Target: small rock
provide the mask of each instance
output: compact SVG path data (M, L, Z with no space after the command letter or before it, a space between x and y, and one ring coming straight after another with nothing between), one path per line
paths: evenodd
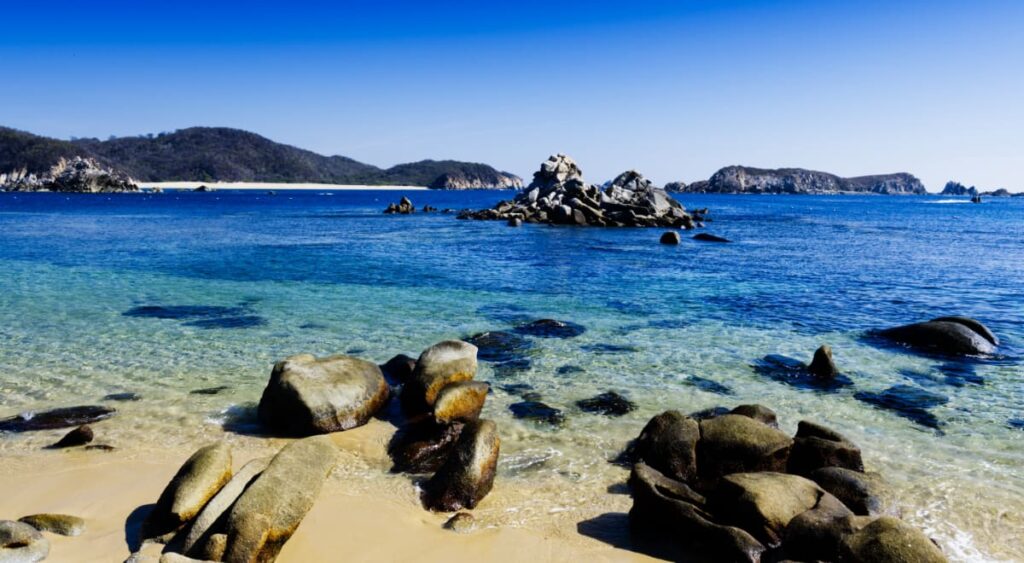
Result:
M661 244L668 245L676 245L680 244L680 236L678 232L674 231L669 231L662 234L659 241Z
M86 445L84 449L88 451L96 451L111 452L115 450L115 447L107 444L89 444L91 445Z
M46 447L50 449L58 449L78 446L90 443L94 439L94 435L93 431L89 425L82 425L69 432L57 442Z
M478 419L491 385L482 382L466 381L452 384L444 387L438 395L434 408L434 418L439 423L448 423L456 421L469 421Z
M197 389L190 391L190 394L199 395L214 395L218 394L223 391L230 389L230 386L217 386L213 387Z
M909 385L896 385L885 390L880 393L870 392L859 392L855 394L854 398L880 408L890 410L903 417L930 428L940 428L940 423L937 417L927 409L949 402L949 397L920 388Z
M213 563L212 561L203 559L196 559L172 552L166 552L161 555L158 563Z
M85 531L86 523L84 519L71 515L43 513L23 517L18 520L21 522L27 524L40 531L53 533L65 536L77 536Z
M0 561L14 563L33 563L43 560L49 555L50 543L38 530L28 524L6 520L0 520Z
M458 533L470 533L476 526L475 519L471 513L465 512L457 512L443 524L443 528Z
M461 434L453 452L434 476L423 485L423 500L426 507L433 511L455 511L464 508L472 509L489 493L493 485L500 448L500 442L494 422L483 419L467 423Z
M829 380L835 379L839 372L833 361L831 347L827 345L823 345L815 351L811 364L810 362L808 369L813 376L820 379Z
M590 398L577 401L577 406L582 410L586 412L611 416L622 416L636 409L636 404L620 394L613 391L609 391Z
M101 399L107 401L116 401L120 402L137 401L141 400L142 396L136 393L132 392L125 392L121 393L114 393L106 395Z

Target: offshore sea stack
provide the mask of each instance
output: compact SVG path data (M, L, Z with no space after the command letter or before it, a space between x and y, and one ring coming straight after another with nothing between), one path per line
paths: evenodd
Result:
M477 211L465 211L458 216L462 219L495 220L512 220L517 218L529 223L602 226L631 226L693 228L695 222L704 219L687 213L684 207L664 190L655 186L636 171L624 172L604 187L587 184L577 163L568 156L559 153L548 158L535 173L531 184L512 200L499 202L494 208Z
M48 173L40 177L22 170L0 175L0 191L39 191L62 192L95 193L140 192L138 185L126 174L103 166L91 158L76 157L70 160L63 158L52 167Z

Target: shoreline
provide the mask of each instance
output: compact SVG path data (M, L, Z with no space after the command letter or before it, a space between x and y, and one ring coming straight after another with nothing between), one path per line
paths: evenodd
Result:
M182 181L178 182L141 182L137 184L141 189L186 190L193 190L201 186L206 186L215 190L312 190L338 191L374 190L383 191L425 191L430 188L422 186L384 185L356 185L317 183L282 183L260 182L215 182Z

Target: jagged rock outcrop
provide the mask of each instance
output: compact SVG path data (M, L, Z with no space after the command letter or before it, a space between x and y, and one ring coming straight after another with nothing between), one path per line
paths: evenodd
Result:
M945 184L943 189L940 193L941 195L956 196L973 196L978 195L978 190L975 186L967 187L960 183L955 181L950 181Z
M29 174L23 169L5 174L0 174L0 189L7 191L40 191L94 193L139 192L139 186L126 174L103 166L91 158L75 157L69 160L62 158L44 175Z
M577 163L566 155L559 154L549 157L535 174L532 183L513 200L500 202L493 208L474 212L467 211L460 214L459 219L508 220L518 218L525 222L573 225L610 226L655 226L692 228L695 220L703 219L691 216L680 203L635 171L627 171L603 187L587 184Z
M489 171L482 171L470 172L462 170L444 173L427 186L432 189L458 190L479 189L522 189L523 185L522 179L515 175L505 172Z
M687 183L680 181L676 181L674 182L670 182L664 185L664 190L671 193L678 192L685 192L687 187Z
M925 188L919 179L908 173L900 173L843 178L830 173L796 168L764 169L742 166L729 166L719 170L706 181L700 181L681 187L679 191L693 193L810 194L867 193L891 195L916 194L927 194Z
M387 214L410 214L414 213L416 209L411 200L407 197L403 196L399 202L400 203L390 203L383 213Z

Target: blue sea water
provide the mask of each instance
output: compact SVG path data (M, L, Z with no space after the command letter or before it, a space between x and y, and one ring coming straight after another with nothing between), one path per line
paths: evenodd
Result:
M97 403L108 393L137 392L142 400L115 404L120 414L107 422L115 439L127 444L157 437L168 445L193 446L213 433L246 425L274 361L295 353L349 353L381 362L402 351L414 355L432 343L549 317L579 323L586 332L568 339L528 337L530 348L509 366L484 363L479 377L495 384L484 415L499 421L503 438L502 475L511 481L552 483L550 506L570 502L559 483L585 487L620 480L622 471L608 462L651 416L669 407L687 411L759 401L777 410L783 429L791 432L801 418L819 420L840 429L864 447L866 463L892 481L910 519L933 534L955 559L1024 559L1019 531L1024 523L1024 434L1018 422L1024 414L1024 198L990 198L978 206L961 199L926 197L685 195L686 207L709 207L713 220L705 230L734 240L731 244L702 243L684 234L680 246L660 246L658 229L598 229L461 221L447 213L383 216L382 208L403 196L439 208L484 208L512 195L508 192L288 191L106 195L0 194L0 417L34 409ZM996 358L950 362L878 345L865 336L868 330L953 314L977 317L1003 341ZM821 343L831 343L837 363L853 384L829 393L786 384L757 369L764 355L780 354L806 361ZM858 393L877 394L902 384L931 393L923 419L858 400ZM566 417L561 428L513 418L510 408L527 388ZM637 410L617 419L581 411L574 403L612 389L636 401ZM29 451L54 436L0 435L0 451ZM226 386L221 394L195 395L190 390Z

